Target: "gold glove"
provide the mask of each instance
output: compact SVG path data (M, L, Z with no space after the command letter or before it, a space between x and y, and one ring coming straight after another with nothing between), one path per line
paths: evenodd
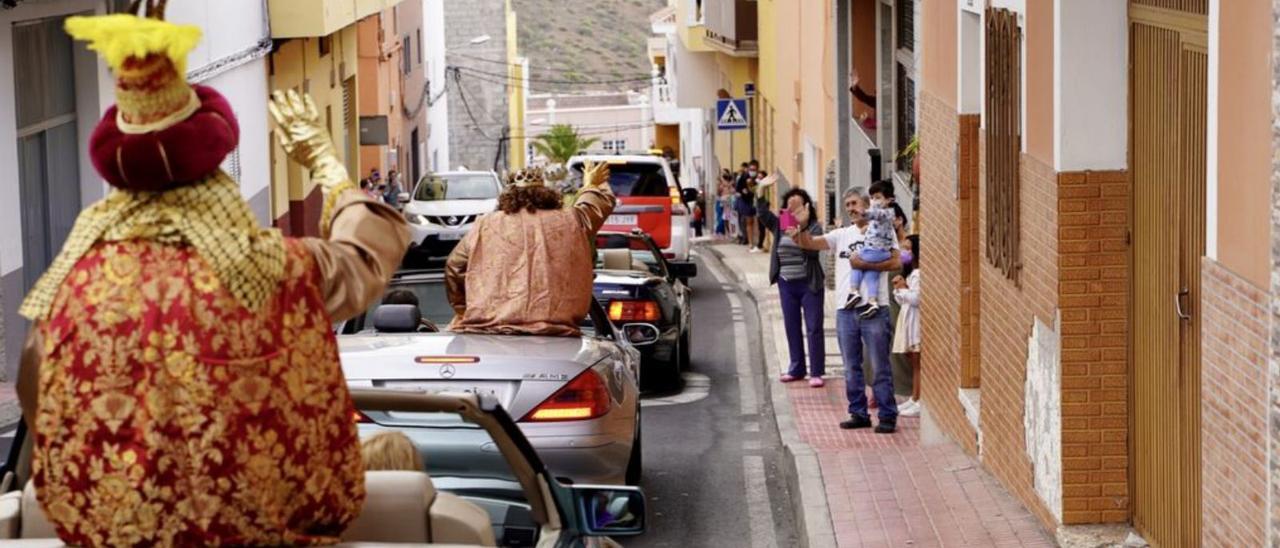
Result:
M608 188L607 183L609 179L610 171L607 163L596 163L588 161L584 164L583 189L603 189Z
M321 187L324 199L320 223L321 235L327 239L332 219L332 209L342 191L357 188L350 180L346 169L336 154L336 150L311 97L306 94L300 95L291 89L287 93L276 90L267 108L278 125L274 132L281 146L290 157L310 170L313 181Z

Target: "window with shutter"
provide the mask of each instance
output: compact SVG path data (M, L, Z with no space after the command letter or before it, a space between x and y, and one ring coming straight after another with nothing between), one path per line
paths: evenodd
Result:
M985 101L986 217L986 259L1009 279L1017 283L1021 266L1019 252L1019 233L1021 126L1020 112L1021 90L1021 30L1018 26L1017 15L1009 10L992 8L986 11Z

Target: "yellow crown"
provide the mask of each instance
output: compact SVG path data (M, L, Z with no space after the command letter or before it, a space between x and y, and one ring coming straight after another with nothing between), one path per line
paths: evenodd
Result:
M507 184L519 187L536 187L545 186L546 183L544 171L539 167L530 167L507 175Z

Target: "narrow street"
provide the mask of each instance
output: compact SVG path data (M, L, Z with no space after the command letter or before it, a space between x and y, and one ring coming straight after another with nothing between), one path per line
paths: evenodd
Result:
M795 546L798 539L781 459L781 445L764 386L758 339L746 335L760 332L754 305L704 260L699 260L699 276L691 281L694 292L693 365L682 394L650 396L643 407L643 433L645 472L642 484L648 499L650 520L647 534L627 542L627 546Z

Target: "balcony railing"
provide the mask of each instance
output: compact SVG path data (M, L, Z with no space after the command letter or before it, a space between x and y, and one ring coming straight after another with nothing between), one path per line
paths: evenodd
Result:
M731 55L744 56L753 56L758 53L757 2L748 0L708 0L703 8L706 9L705 44Z

